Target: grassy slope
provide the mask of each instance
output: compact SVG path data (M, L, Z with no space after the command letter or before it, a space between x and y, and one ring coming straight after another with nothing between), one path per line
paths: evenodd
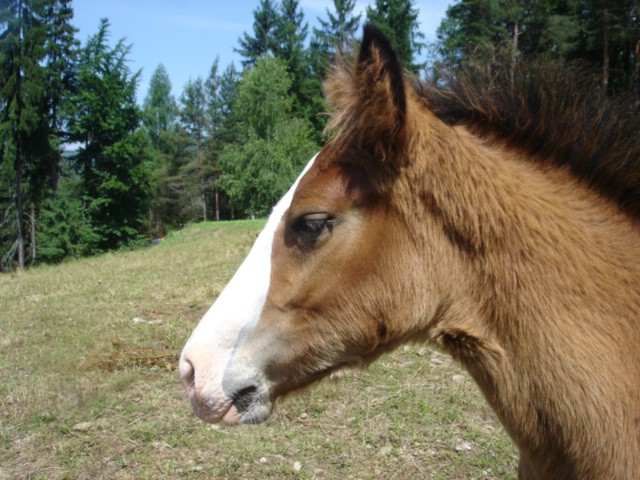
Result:
M37 268L20 274L0 275L0 480L26 478L66 479L121 478L266 478L394 478L514 478L516 459L513 447L467 375L447 357L422 346L405 347L378 362L368 371L354 371L338 383L324 382L311 391L286 399L264 425L231 429L203 423L193 415L177 378L174 361L190 332L242 260L263 224L258 221L195 225L175 234L158 247ZM161 324L135 323L135 317Z

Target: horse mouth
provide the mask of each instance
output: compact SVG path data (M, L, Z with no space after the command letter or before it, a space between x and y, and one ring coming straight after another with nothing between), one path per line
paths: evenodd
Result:
M245 397L239 400L231 399L227 401L224 405L216 405L215 408L211 405L199 398L191 398L192 407L197 416L205 422L215 424L221 423L225 425L232 426L243 424L258 424L263 422L268 419L273 410L273 402L257 395L250 399Z
M240 378L240 381L228 382L226 388L208 389L208 392L197 391L189 384L187 388L194 412L202 420L208 423L221 423L228 426L234 426L244 424L258 424L267 420L273 412L276 399L307 390L324 378L337 379L343 376L345 371L353 368L361 363L361 359L350 358L349 361L330 366L312 375L301 378L289 377L273 383L266 381L262 375L230 376L230 378Z
M229 411L232 405L230 401L227 401L222 404L213 404L200 397L189 395L190 397L192 408L195 414L202 420L207 423L220 423Z
M232 426L244 424L258 424L267 420L271 415L274 409L275 401L271 398L266 389L251 386L242 389L232 395L228 407L222 412L215 416L214 422ZM282 393L277 397L283 397L293 393L304 391L319 380L317 378L286 393ZM329 369L322 373L321 377L327 376L331 373L337 370L338 376L345 370L345 366L341 366L336 369ZM196 408L196 412L203 420L207 421L206 418L199 414Z
M264 392L261 392L256 386L250 386L243 389L235 393L232 398L232 402L229 409L222 418L223 423L228 425L251 424L258 424L264 422L271 414L273 410L273 403Z
M271 403L256 402L258 403L253 404L245 411L241 411L233 404L221 419L224 424L230 426L234 426L244 424L258 424L263 422L269 418L272 412L273 408Z

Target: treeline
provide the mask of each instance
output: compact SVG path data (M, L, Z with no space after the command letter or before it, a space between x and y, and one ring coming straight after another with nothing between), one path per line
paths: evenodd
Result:
M440 63L454 67L459 66L471 57L488 60L499 50L510 50L514 61L522 57L529 57L543 54L553 59L565 61L578 61L585 69L598 74L602 88L612 94L627 92L638 102L640 83L640 3L636 0L459 0L448 8L447 13L438 30L438 42L436 46Z
M83 46L77 41L71 0L3 0L0 9L0 269L11 269L40 261L49 262L142 244L188 222L266 215L321 144L326 108L322 94L322 81L335 52L351 47L365 21L378 25L392 39L407 69L420 73L442 64L454 69L471 57L488 59L508 47L514 62L520 57L542 53L568 60L581 59L601 74L604 87L612 91L630 89L637 95L640 47L638 39L638 4L627 0L568 0L564 1L460 0L451 5L440 27L436 45L426 45L418 23L418 12L413 0L376 0L361 14L355 14L355 0L336 0L311 30L297 0L261 0L254 12L253 32L245 32L237 41L242 64L223 67L214 59L207 77L189 81L177 97L173 95L170 78L161 64L151 76L148 92L139 105L136 96L140 75L127 67L132 48L123 40L110 39L109 22L105 18ZM419 60L425 46L437 53L429 66Z

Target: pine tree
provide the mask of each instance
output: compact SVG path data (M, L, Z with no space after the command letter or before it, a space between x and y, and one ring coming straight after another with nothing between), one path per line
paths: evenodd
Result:
M317 18L321 28L314 28L312 38L310 42L307 58L307 64L309 65L310 75L307 86L309 92L308 97L309 110L313 112L325 112L326 108L323 96L322 85L331 61L338 51L345 51L354 43L357 30L359 26L361 15L354 16L355 0L333 0L335 13L326 8L327 20ZM325 123L325 116L313 115L310 119L314 125L319 142Z
M271 0L260 0L260 4L257 9L253 11L254 19L253 27L254 33L253 37L244 32L242 37L238 40L240 44L240 48L234 50L246 59L242 61L243 66L247 67L255 64L258 59L266 55L274 55L278 48L278 42L276 32L279 21L279 16Z
M221 195L216 183L219 172L217 166L219 154L224 144L227 132L230 109L237 93L238 74L232 62L223 73L219 73L219 58L216 58L210 70L209 76L205 82L206 122L206 130L207 136L205 148L205 156L214 173L211 179L213 187L210 191L213 197L209 203L215 205L215 220L220 221L222 205L225 201L225 195Z
M452 66L459 66L464 60L472 55L489 59L493 54L495 47L500 44L508 41L509 35L504 22L499 21L505 17L501 12L498 0L460 0L448 8L444 19L438 29L437 35L440 43L439 52L443 59L445 64Z
M191 138L180 123L176 123L168 130L162 133L163 144L166 149L162 157L163 161L161 165L156 167L154 174L154 199L151 212L152 232L156 235L162 236L167 227L181 227L186 223L202 217L199 207L195 213L190 209L185 207L188 203L193 184L197 182L197 176L185 177L184 168L192 159L193 155Z
M640 104L640 8L636 0L565 0L561 2L550 0L457 0L447 11L447 15L438 29L438 47L443 63L456 67L472 56L475 61L490 61L497 51L505 52L507 45L513 56L514 65L518 55L526 57L542 54L570 61L579 60L583 66L590 66L591 70L600 74L602 89L613 94L628 89Z
M96 253L95 246L100 242L100 237L94 232L88 212L86 204L83 200L81 178L73 172L72 166L69 161L69 155L64 154L60 166L60 177L56 195L46 199L41 206L38 220L37 239L39 248L38 259L48 263L61 261L68 257L81 257Z
M233 103L238 93L238 87L241 77L240 73L236 69L232 62L225 70L222 75L220 80L218 92L219 104L223 118L224 118L223 125L228 121Z
M185 179L185 195L183 199L185 212L189 212L190 220L208 220L208 211L207 194L213 182L213 167L206 155L205 149L207 137L207 104L203 80L199 77L195 80L191 80L186 84L180 99L181 106L180 113L181 124L189 138L189 158L183 166L181 171Z
M76 168L81 174L81 191L87 207L90 223L98 240L92 247L94 251L115 249L136 241L141 238L147 220L149 193L149 178L148 165L145 159L145 138L143 132L138 129L141 113L136 103L136 90L140 72L132 73L127 66L131 47L125 44L123 39L119 40L113 48L108 45L109 33L109 21L103 18L96 34L90 37L80 53L78 68L77 91L72 100L73 110L70 114L71 139L82 145L75 159Z
M327 57L331 58L335 55L337 51L344 51L350 47L355 41L357 31L360 23L361 15L353 15L353 11L355 7L355 0L333 0L335 14L326 8L327 20L318 18L318 22L322 28L313 28L315 43L319 46L319 50L326 53Z
M405 67L416 72L422 65L414 63L416 55L420 54L425 45L420 41L425 36L419 31L418 10L414 6L413 0L376 0L374 7L367 7L367 21L375 25L383 31L389 38Z
M225 143L229 143L233 141L233 131L231 110L238 93L238 86L241 80L241 74L236 69L232 62L224 71L220 76L217 72L217 67L216 65L215 80L211 78L211 72L206 85L206 91L208 106L212 124L215 130L215 134L213 140L215 150L219 151Z
M634 0L583 0L580 11L583 28L583 57L596 68L600 69L602 88L606 91L634 90L634 74L637 75L638 63L640 55L640 23L638 2Z
M153 236L163 236L167 225L172 225L172 220L162 213L167 210L164 204L166 197L163 190L172 152L174 148L174 139L171 131L177 122L177 105L175 99L171 93L172 85L166 70L161 63L154 71L150 79L148 92L143 102L142 123L148 139L148 155L151 165L151 186L152 196L150 208L150 230Z
M73 17L73 10L71 6L71 0L48 0L45 9L45 20L47 31L47 39L45 44L46 54L45 60L46 68L46 95L48 111L50 135L54 143L49 160L49 186L54 196L57 189L60 173L60 163L62 159L62 145L68 137L65 124L63 111L74 89L75 73L79 42L75 37L77 29L70 24Z
M578 55L580 42L581 30L579 13L581 0L566 0L562 2L551 0L544 0L536 2L529 0L523 5L520 21L522 25L519 45L519 49L523 55L535 55L543 52L557 58L573 59Z
M0 8L0 116L0 151L4 180L13 176L13 194L9 196L9 201L15 203L16 222L2 221L5 227L16 226L16 240L1 260L4 265L10 264L16 253L18 268L23 269L26 263L25 246L26 242L25 215L25 200L29 193L24 187L38 179L30 175L30 171L36 169L38 162L49 154L50 148L48 126L46 121L44 69L42 64L45 54L44 48L46 29L43 20L42 4L26 0L7 0ZM7 212L14 210L7 206Z
M153 73L150 79L148 92L143 103L143 123L152 144L157 147L159 145L162 132L167 131L176 119L177 111L176 101L171 93L172 85L168 74L164 66L160 63Z
M166 227L179 227L188 222L206 219L213 210L216 220L226 212L223 205L225 198L219 199L215 182L218 174L217 163L219 152L225 142L230 141L229 122L230 109L237 91L238 74L232 63L220 74L218 70L220 64L216 58L211 68L209 75L204 83L201 78L188 82L181 94L178 111L179 120L161 135L161 142L163 149L162 164L156 169L156 191L152 217L159 232Z
M206 126L207 136L212 143L217 143L217 135L222 129L229 110L229 105L225 104L225 99L222 98L221 91L223 83L223 78L219 71L219 57L216 58L210 69L209 74L204 84ZM215 145L211 148L215 149Z
M311 118L316 112L308 111L310 92L308 83L310 75L306 54L305 43L308 32L308 25L304 20L304 15L297 0L282 0L276 31L277 46L274 57L284 60L292 79L291 90L295 100L294 111L298 117Z
M294 97L294 107L295 115L314 121L318 112L314 98L318 93L316 86L311 80L311 71L309 58L305 44L308 33L308 25L304 20L304 15L298 0L282 0L277 9L271 0L261 0L260 6L254 12L254 36L244 33L243 38L239 39L241 48L237 50L245 59L242 64L246 67L255 65L257 60L262 57L267 56L278 58L284 61L292 77L291 92Z

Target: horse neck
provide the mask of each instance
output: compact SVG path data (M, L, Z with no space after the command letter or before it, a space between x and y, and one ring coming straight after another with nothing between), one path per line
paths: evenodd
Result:
M533 455L555 457L559 463L569 447L561 442L582 442L581 448L597 450L598 445L587 445L582 429L602 427L596 423L611 414L610 421L620 422L628 411L640 407L622 404L630 398L637 398L635 379L640 378L640 363L635 352L640 341L640 261L639 224L625 216L620 210L575 180L569 172L545 166L499 145L481 141L463 128L436 127L413 141L424 152L405 180L414 187L412 213L425 216L419 224L439 222L453 250L451 271L460 273L451 282L447 314L435 315L427 327L430 339L461 361L469 370L518 444ZM546 418L556 418L557 424L539 424ZM614 438L604 438L604 443L615 444ZM618 366L629 365L623 374ZM544 446L552 440L553 447Z
M543 162L530 159L495 142L487 142L477 138L462 127L451 128L440 124L419 139L424 154L407 177L413 184L411 215L421 211L426 217L436 217L457 251L466 276L473 279L476 302L485 305L483 314L497 321L532 315L550 322L562 311L577 313L575 308L593 311L594 301L602 299L601 309L608 312L612 308L629 318L640 309L640 267L637 259L640 252L640 224L627 216L615 205L599 196L573 177L569 171L548 166ZM488 305L493 305L493 312L488 311Z

